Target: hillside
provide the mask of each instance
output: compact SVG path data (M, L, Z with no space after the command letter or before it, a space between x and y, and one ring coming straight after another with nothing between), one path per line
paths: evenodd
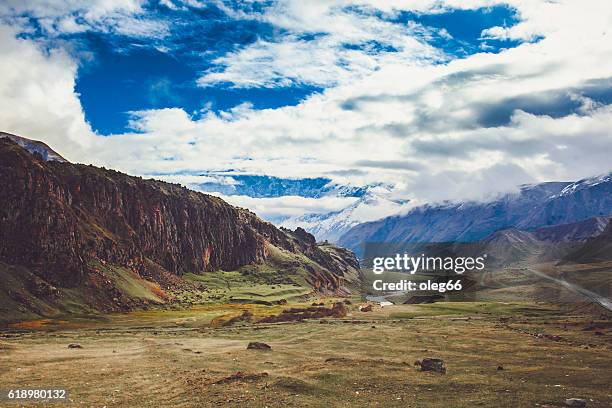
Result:
M568 254L564 258L564 262L573 263L606 262L612 261L612 222L610 222L602 232L602 233L588 240L574 251Z
M178 185L129 176L115 171L55 160L47 161L42 154L31 154L10 138L0 138L0 276L0 316L24 317L30 314L43 315L64 312L124 310L170 300L177 289L191 287L187 276L213 274L220 270L234 271L252 264L260 269L272 260L281 260L286 269L266 269L267 276L288 274L284 280L323 293L347 294L347 286L356 276L357 263L352 253L329 246L320 247L311 235L300 229L293 231L279 229L247 210L234 207L215 197L192 191Z

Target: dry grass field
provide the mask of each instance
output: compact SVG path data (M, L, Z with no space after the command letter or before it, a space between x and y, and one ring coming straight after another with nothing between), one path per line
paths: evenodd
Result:
M216 306L211 310L204 308L182 311L153 311L108 316L96 320L42 321L12 326L0 333L0 388L66 388L70 399L53 406L90 407L206 407L210 406L271 407L346 407L369 406L394 407L562 407L565 399L573 397L586 399L589 407L612 407L612 322L609 317L599 314L590 315L549 305L512 303L437 303L432 305L397 305L360 313L354 304L346 318L315 319L281 324L244 323L227 327L211 325L215 317L235 315L247 305ZM447 374L419 371L413 362L426 357L442 358L447 366ZM266 342L272 350L246 350L250 341ZM46 402L20 404L3 401L4 406L47 406ZM67 348L76 342L83 348Z

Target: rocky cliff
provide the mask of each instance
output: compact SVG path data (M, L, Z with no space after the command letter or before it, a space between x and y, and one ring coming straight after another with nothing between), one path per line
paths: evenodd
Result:
M170 282L186 273L200 274L220 270L234 270L245 265L265 262L272 247L303 257L314 263L310 267L310 280L317 289L333 292L341 289L346 272L357 266L354 256L344 252L342 257L334 256L317 244L311 235L302 230L293 231L281 230L247 210L231 206L219 198L192 191L177 185L125 175L116 171L58 161L46 161L40 154L28 152L10 138L0 138L0 262L26 268L51 287L84 287L92 285L92 277L100 272L100 265L111 265L123 268L138 276L157 282ZM97 290L106 291L101 285L94 285Z

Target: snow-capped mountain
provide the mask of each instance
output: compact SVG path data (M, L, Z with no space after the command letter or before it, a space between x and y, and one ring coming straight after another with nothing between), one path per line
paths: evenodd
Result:
M309 178L299 178L295 179L261 175L234 174L230 172L201 174L217 180L200 183L194 186L198 191L219 193L227 196L238 195L259 198L269 198L287 196L297 196L311 198L318 198L331 195L342 197L362 197L365 193L365 189L361 187L341 185L333 182L328 178L323 177Z
M338 239L338 244L357 251L364 242L469 242L481 240L493 232L510 228L514 228L525 231L533 231L542 227L573 223L595 217L606 217L612 215L612 173L575 182L553 182L522 186L519 192L504 195L495 200L486 202L469 202L434 204L429 204L413 208L407 213L357 225L353 227Z
M284 220L281 225L287 228L295 229L297 227L302 227L312 234L319 240L327 240L331 242L335 242L346 232L354 226L361 223L371 221L397 213L408 207L408 201L404 200L394 200L389 197L390 191L384 186L370 186L365 189L365 193L353 203L342 210L319 214L308 214Z
M553 198L570 195L578 191L590 188L598 185L604 183L610 183L612 180L612 174L605 174L607 175L602 175L583 179L576 182L570 184L563 188L559 194L551 197Z

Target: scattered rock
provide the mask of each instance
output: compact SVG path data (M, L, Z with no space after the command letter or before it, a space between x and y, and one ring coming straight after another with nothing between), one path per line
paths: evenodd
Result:
M344 304L349 305L353 304L352 303L350 300L346 299L342 302L344 302Z
M289 302L285 299L281 299L277 301L277 304L280 305L285 305Z
M247 349L264 350L271 350L271 346L265 343L261 342L250 342L247 347Z
M80 344L76 343L72 343L68 345L68 348L71 349L81 349L83 348Z
M497 368L498 371L500 371L504 370L504 367L502 365L498 365Z
M604 334L604 333L600 331L596 331L595 330L594 335L601 336L605 335Z
M374 309L373 308L372 304L366 304L368 305L363 305L359 307L359 311L364 312L370 312Z
M587 406L587 404L586 400L577 398L571 398L565 400L565 405L566 407L579 408L583 408Z
M444 374L446 373L446 367L444 362L442 359L432 358L424 358L423 360L415 362L415 366L416 365L420 366L420 371L432 371Z

